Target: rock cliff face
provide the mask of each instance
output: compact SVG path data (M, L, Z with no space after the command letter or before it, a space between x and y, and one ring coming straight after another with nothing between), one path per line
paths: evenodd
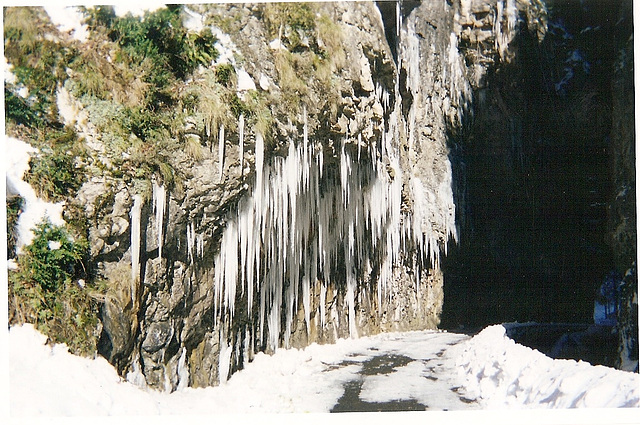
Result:
M204 132L184 131L205 147L202 159L194 162L182 152L176 152L184 184L168 191L156 180L146 201L124 184L97 178L85 184L77 197L83 205L93 205L109 183L116 195L101 210L86 210L96 220L91 229L92 252L102 275L119 284L105 303L102 351L131 380L170 390L184 385L202 386L219 384L258 352L385 331L436 328L443 303L443 276L438 264L451 239L457 240L450 141L464 133L463 124L471 109L471 83L482 79L483 65L466 60L459 50L469 37L493 39L484 48L503 56L516 29L513 19L515 3L498 10L473 3L427 2L401 5L385 12L384 20L374 4L346 3L318 5L318 19L329 21L337 42L319 34L315 40L288 25L280 25L275 41L270 38L269 20L260 7L227 5L198 9L204 19L223 16L227 34L220 37L234 56L242 58L235 69L250 80L249 86L271 93L285 91L282 58L292 59L298 75L304 74L302 59L315 43L340 45L330 53L341 56L332 73L330 94L317 75L308 77L293 103L268 105L275 123L272 135L244 125L244 121L215 124ZM297 32L304 39L295 51L287 51ZM522 3L518 14L540 17ZM134 269L132 285L125 270ZM395 62L387 38L397 54Z
M342 66L333 71L330 94L315 75L308 78L294 103L269 105L275 124L271 135L239 122L220 124L203 132L185 130L205 147L201 160L193 162L184 153L176 152L184 184L168 192L159 181L153 181L152 195L145 199L123 183L96 178L83 185L77 200L84 205L94 205L109 184L115 194L110 205L85 211L96 221L91 230L92 253L101 273L115 284L103 308L104 330L100 349L130 380L169 390L185 385L208 386L224 381L257 352L391 330L436 328L442 304L442 275L438 267L440 252L456 232L445 132L448 122L439 111L443 107L450 121L458 119L458 101L445 105L449 98L460 98L455 87L460 58L429 70L430 76L439 75L427 88L421 88L422 59L454 50L449 31L442 33L430 27L421 30L429 41L420 42L411 18L400 30L400 57L412 58L400 63L400 78L385 38L381 16L373 4L343 3L318 5L318 17L329 20L341 46L330 53L344 56ZM298 53L285 50L296 29L283 24L274 43L261 7L227 5L198 9L204 17L225 16L229 38L220 37L234 56L241 57L242 70L254 86L266 92L285 91L281 58L301 62L313 43L331 43L321 37L303 41ZM425 10L432 17L451 27L452 8ZM429 120L430 133L421 130ZM126 272L133 268L133 284ZM402 95L411 92L412 100Z
M620 104L626 100L625 110L631 110L633 102L610 89L624 83L620 72L614 73L616 56L624 57L614 40L627 41L631 33L627 27L629 20L620 14L623 1L605 5L599 2L547 2L546 25L534 27L523 25L522 12L516 33L498 66L498 57L484 54L482 48L474 48L473 40L492 39L474 35L468 38L464 49L467 60L487 64L482 78L473 83L474 118L454 157L454 170L460 171L460 201L455 202L463 216L458 221L462 235L460 247L445 265L446 304L443 319L445 327L477 326L489 321L592 322L595 296L607 273L614 269L623 275L632 262L616 267L614 257L624 252L635 259L635 232L622 225L620 235L627 239L624 246L610 243L611 215L608 207L621 189L613 190L614 161L627 182L634 180L622 164L635 158L632 147L622 154L620 140L629 128ZM635 223L634 213L628 210L624 220L619 212L614 213L617 223ZM470 306L465 315L455 307L462 304Z
M439 266L441 253L446 254L450 240L458 240L452 159L472 113L472 90L485 84L488 67L482 58L492 58L497 65L508 62L519 17L535 31L544 31L544 8L536 4L498 1L487 6L482 2L443 2L403 3L385 10L384 19L374 4L349 3L321 4L315 10L322 25L314 36L282 20L273 39L275 18L259 6L220 5L193 9L197 18L226 28L217 34L237 73L237 91L256 89L286 101L268 104L274 124L270 133L258 126L245 125L242 115L236 122L212 121L203 128L196 123L181 132L203 147L199 160L179 151L173 161L183 182L167 191L160 178L154 180L148 197L123 182L96 176L83 185L76 199L93 221L90 231L92 256L112 287L103 307L104 330L100 345L102 353L129 379L157 388L216 385L251 359L255 352L386 331L435 328L439 323L443 300L443 277ZM305 70L306 57L319 45L327 46L333 61L328 78ZM79 129L98 146L100 134L92 135L89 126ZM471 46L484 53L472 58ZM107 187L114 197L103 200ZM191 84L199 83L197 72Z
M618 316L619 356L618 368L638 372L638 306L637 249L637 224L635 156L635 126L634 81L633 38L629 35L632 31L631 27L632 4L628 1L622 1L618 13L618 20L621 24L615 34L616 57L613 67L614 71L612 79L612 110L611 151L613 173L611 210L609 217L609 242L614 252L615 267L623 276L620 288Z

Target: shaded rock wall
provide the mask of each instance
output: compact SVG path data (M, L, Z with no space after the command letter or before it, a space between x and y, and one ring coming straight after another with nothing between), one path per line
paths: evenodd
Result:
M486 70L473 82L474 116L468 132L459 142L454 169L460 170L461 220L461 245L445 267L445 310L443 319L445 327L478 326L502 321L592 322L595 295L605 276L614 266L614 253L619 251L607 243L612 185L612 138L616 137L611 125L614 96L611 91L611 80L616 52L614 33L619 30L618 3L547 1L548 12L530 21L531 10L543 8L543 3L532 2L526 12L518 2L517 34L500 54L486 54L486 46L505 45L477 27L491 28L491 18L498 10L497 3L483 13L478 6L473 27L466 23L468 37L461 46L468 62L476 63L479 70ZM636 252L634 242L625 248ZM458 305L468 305L467 311L460 311ZM545 25L530 25L544 21Z
M612 176L612 191L610 195L609 234L609 241L614 253L615 268L623 277L619 290L618 328L619 346L618 367L624 370L638 371L638 291L637 264L637 229L636 182L634 78L634 60L632 30L632 1L622 1L618 13L619 26L615 34L615 41L617 52L613 66L612 89L612 118L611 141Z

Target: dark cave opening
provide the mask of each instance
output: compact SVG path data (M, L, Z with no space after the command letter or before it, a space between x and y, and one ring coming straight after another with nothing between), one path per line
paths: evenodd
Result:
M447 329L476 329L493 323L518 322L592 323L596 294L605 278L615 267L615 254L607 242L610 204L613 195L611 150L612 112L612 78L615 59L621 41L621 26L631 26L620 13L622 2L576 1L548 1L549 29L543 42L523 29L510 48L516 52L513 62L489 69L487 84L474 93L475 117L467 137L454 149L453 168L459 170L458 186L464 185L457 195L461 241L443 262L445 298L441 327Z

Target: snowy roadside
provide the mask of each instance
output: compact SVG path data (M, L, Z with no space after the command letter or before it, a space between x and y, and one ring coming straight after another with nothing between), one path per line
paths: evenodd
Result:
M640 374L621 371L603 366L594 366L586 362L570 360L554 360L537 351L516 343L506 336L506 329L499 324L485 329L468 342L456 347L458 372L469 397L476 399L486 408L567 408L582 407L595 408L640 407Z
M258 354L254 361L219 387L200 389L187 388L170 394L142 389L122 380L104 358L88 359L70 355L64 345L45 346L46 338L30 325L10 328L10 412L13 417L53 416L162 415L197 415L328 412L340 400L347 382L362 378L360 361L385 352L417 359L388 374L364 377L361 397L375 403L407 397L443 410L463 409L465 405L445 397L456 384L466 389L466 397L477 397L482 408L599 407L639 407L640 377L635 374L568 360L554 360L505 338L503 326L490 327L472 339L461 335L430 331L385 334L357 339L339 340L337 344L324 345L313 344L305 349L280 349L272 356ZM437 368L424 367L418 363L424 359L438 359ZM436 374L438 386L427 386L431 372ZM636 413L638 409L611 409Z
M219 387L199 389L188 388L170 394L141 389L128 382L124 382L104 358L90 359L77 357L68 353L65 345L45 346L46 338L28 324L10 329L10 406L12 415L115 415L277 413L329 412L344 392L344 384L360 378L360 365L356 362L387 351L418 358L434 355L465 336L437 332L387 334L357 339L339 340L336 344L324 345L313 344L303 350L281 349L272 356L259 353L251 363ZM412 378L410 372L418 366L413 362L398 370L398 374L371 377L364 382L363 396L371 403L409 397L425 402L438 395L421 389L418 383L428 381L419 375ZM442 378L443 385L453 385Z

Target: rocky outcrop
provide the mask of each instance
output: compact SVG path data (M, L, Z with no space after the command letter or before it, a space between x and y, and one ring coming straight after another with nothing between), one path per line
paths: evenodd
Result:
M384 7L384 18L374 4L355 2L294 6L294 11L252 4L191 6L189 18L213 27L221 57L208 68L200 68L179 89L200 95L194 112L183 120L185 125L167 133L186 148L172 150L171 173L156 172L150 179L119 178L117 171L100 175L99 169L114 169L92 115L62 87L59 91L59 110L70 111L64 122L76 127L97 160L74 201L88 216L91 255L97 277L109 282L102 311L104 330L99 349L129 380L161 390L217 385L253 358L255 353L395 330L436 328L440 322L444 290L440 259L459 237L464 249L488 253L501 270L515 270L537 246L533 243L513 257L504 241L511 228L479 225L478 217L512 213L516 219L539 193L528 186L522 191L522 177L533 171L539 177L550 171L531 163L531 151L552 139L548 134L536 139L531 111L545 111L527 95L526 70L532 58L521 51L539 51L548 24L544 5L536 1L473 1L402 3L395 9ZM553 270L544 250L531 269ZM210 82L229 71L217 86ZM453 297L455 308L468 305Z

